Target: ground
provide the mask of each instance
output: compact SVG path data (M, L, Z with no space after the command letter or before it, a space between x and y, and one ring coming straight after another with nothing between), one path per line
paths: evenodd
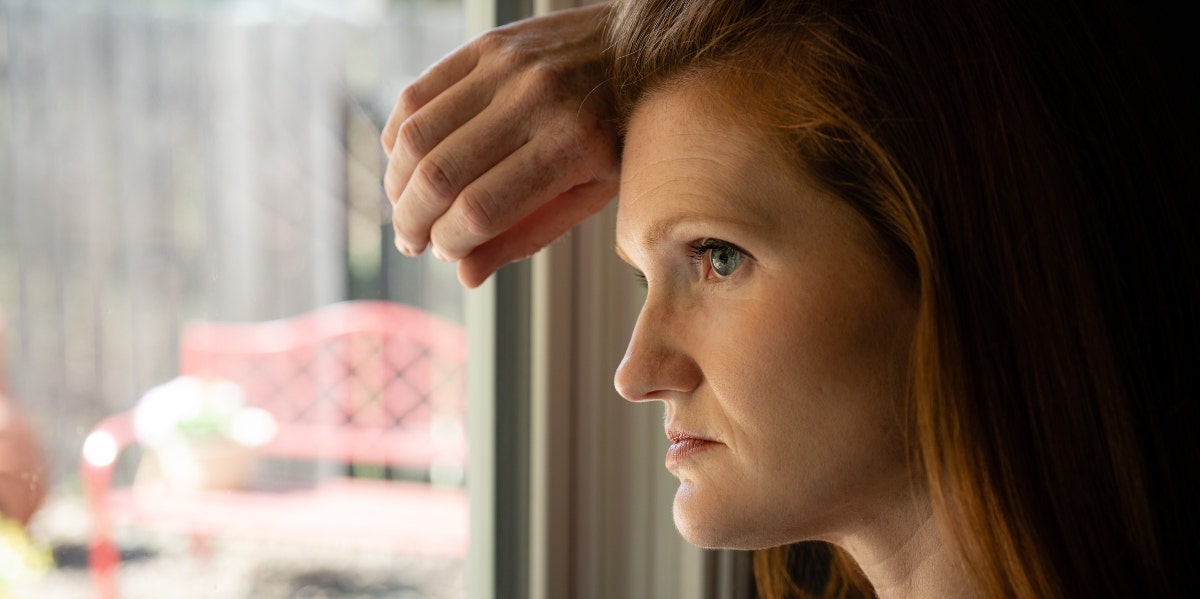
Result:
M458 560L425 556L389 554L346 547L290 544L243 538L221 538L201 546L179 535L126 530L118 536L123 557L120 579L121 599L271 599L275 598L320 599L330 598L461 599L463 595L463 564ZM31 524L30 533L35 542L52 552L55 566L34 579L20 582L9 589L11 599L67 599L96 597L87 566L86 544L89 521L81 497L52 496Z

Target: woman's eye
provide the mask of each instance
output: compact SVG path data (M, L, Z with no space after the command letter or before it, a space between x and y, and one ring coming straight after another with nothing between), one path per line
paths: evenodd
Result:
M732 275L748 258L753 259L751 255L738 247L729 243L715 239L707 239L697 242L691 246L692 259L701 267L706 278L710 268L718 279L724 279Z
M731 275L737 268L743 260L743 254L738 250L729 246L719 246L709 249L709 261L714 271L719 277L726 277Z
M718 276L723 278L731 275L741 264L745 256L741 251L734 247L722 244L720 245L714 244L708 248L707 258L713 270Z

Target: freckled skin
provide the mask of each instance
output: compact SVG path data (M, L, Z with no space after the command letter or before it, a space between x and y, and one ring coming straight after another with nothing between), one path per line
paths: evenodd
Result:
M675 525L690 542L707 547L762 548L805 539L845 540L882 519L895 517L897 497L912 499L918 486L908 466L900 413L916 303L907 285L880 254L868 225L847 203L820 192L755 133L740 126L700 82L674 87L645 99L632 118L625 143L617 233L618 252L647 278L647 299L614 383L623 396L633 401L656 400L664 402L667 424L720 443L672 465L681 485L674 501ZM712 267L712 253L694 257L692 247L713 238L745 250L746 258L725 278Z

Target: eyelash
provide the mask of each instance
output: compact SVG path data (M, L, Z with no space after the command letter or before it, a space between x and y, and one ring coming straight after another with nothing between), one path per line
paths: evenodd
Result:
M702 261L710 250L721 249L728 247L737 250L736 246L710 238L695 242L690 245L692 260L698 263Z

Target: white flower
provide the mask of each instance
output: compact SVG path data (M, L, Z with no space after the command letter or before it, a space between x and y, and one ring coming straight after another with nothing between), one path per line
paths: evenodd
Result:
M139 400L134 412L134 431L139 443L149 447L160 447L173 440L190 436L211 436L226 437L248 446L257 446L269 441L275 432L275 422L270 414L258 408L247 406L245 394L241 387L232 381L181 376L150 389Z

